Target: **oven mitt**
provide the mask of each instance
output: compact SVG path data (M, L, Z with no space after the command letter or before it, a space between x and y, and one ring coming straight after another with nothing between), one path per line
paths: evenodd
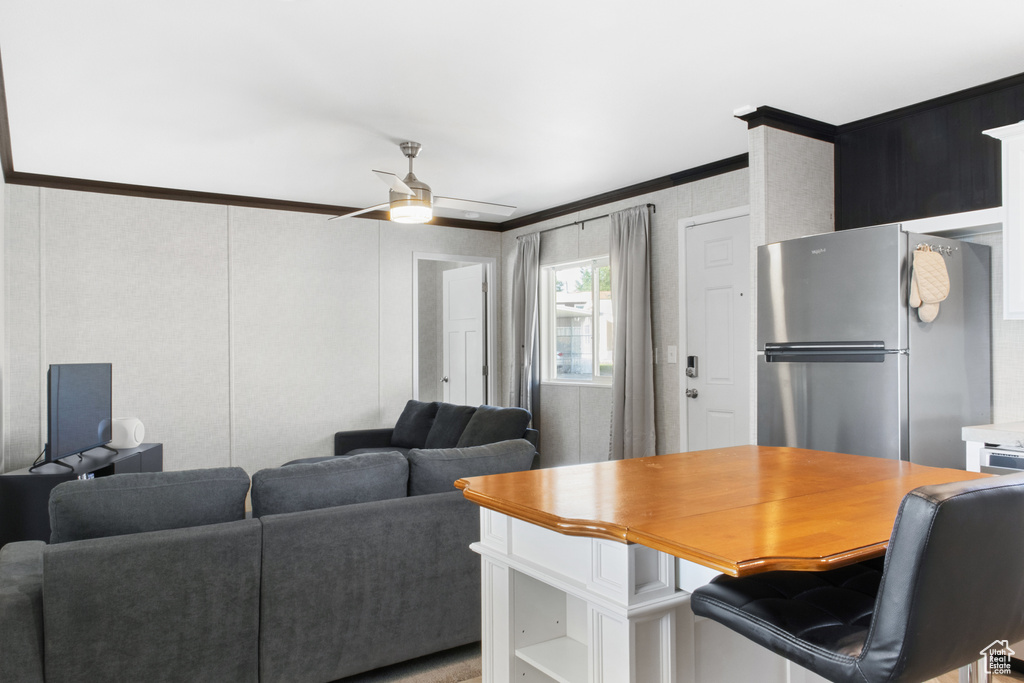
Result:
M922 322L931 322L937 317L940 303L948 297L950 286L948 274L943 256L926 245L918 248L914 253L909 302L911 306L917 308L919 317Z

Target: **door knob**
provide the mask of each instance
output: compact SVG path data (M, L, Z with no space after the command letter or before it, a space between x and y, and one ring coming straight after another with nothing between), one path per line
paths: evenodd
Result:
M449 380L448 376L443 376L440 381L444 383L447 383Z
M685 396L689 398L697 398L698 394L698 390L696 389L687 389L685 392Z

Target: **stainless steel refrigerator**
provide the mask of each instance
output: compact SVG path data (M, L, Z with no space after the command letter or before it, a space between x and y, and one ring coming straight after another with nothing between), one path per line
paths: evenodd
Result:
M990 248L935 236L905 232L898 224L815 235L758 247L758 444L790 446L907 460L914 463L963 469L966 463L961 427L991 422L990 299ZM917 310L908 306L912 254L919 245L929 245L943 256L951 286L933 322L921 322Z

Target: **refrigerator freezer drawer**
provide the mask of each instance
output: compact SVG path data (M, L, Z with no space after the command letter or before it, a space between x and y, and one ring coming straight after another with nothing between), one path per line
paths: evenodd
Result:
M787 446L905 460L909 459L909 438L907 400L907 355L886 354L881 362L769 362L761 356L758 368L758 445Z

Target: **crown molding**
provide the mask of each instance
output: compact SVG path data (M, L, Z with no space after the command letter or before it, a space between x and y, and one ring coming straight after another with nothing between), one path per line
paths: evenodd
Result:
M761 106L752 112L735 117L748 123L748 129L765 126L827 142L834 143L837 132L837 126L768 106Z
M360 210L356 208L334 205L185 190L37 174L14 171L4 176L7 184L41 187L45 188L157 199L309 213L337 216ZM435 217L428 225L491 231L500 231L500 224L441 217ZM387 211L373 211L353 218L389 221Z
M618 189L520 217L501 223L501 230L506 231L560 217L572 213L600 206L722 174L749 167L749 155L745 153L739 155Z
M972 87L893 110L837 126L839 135L881 123L895 120L952 104L997 92L1009 88L1024 85L1024 72L1009 77Z

